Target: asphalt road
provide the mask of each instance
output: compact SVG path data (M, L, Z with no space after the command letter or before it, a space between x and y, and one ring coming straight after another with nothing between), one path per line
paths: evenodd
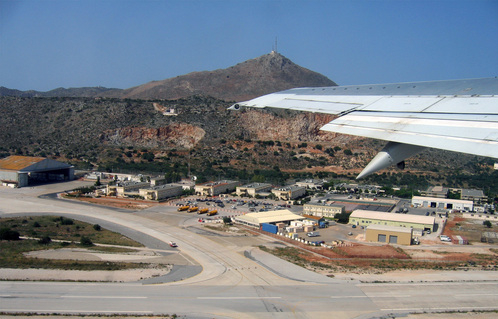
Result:
M181 275L166 283L101 283L0 281L0 311L11 313L109 314L172 314L183 315L189 318L376 318L393 313L399 314L413 312L487 310L498 309L498 281L403 283L364 283L329 278L309 271L262 252L254 247L237 245L228 241L215 241L199 232L189 231L196 220L181 219L173 211L161 206L137 213L126 213L98 206L81 205L70 201L37 197L43 193L49 193L73 186L75 182L25 189L9 189L0 187L0 216L15 214L27 215L41 213L61 214L88 220L122 232L154 248L166 249L165 243L171 240L176 241L185 261L175 269ZM189 268L198 270L190 273Z

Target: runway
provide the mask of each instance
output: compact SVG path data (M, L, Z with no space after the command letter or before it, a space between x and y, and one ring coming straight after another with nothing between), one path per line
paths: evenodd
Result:
M62 184L58 186L51 185L46 189L13 189L0 188L0 215L48 213L68 215L80 219L88 219L124 233L157 249L164 249L166 241L175 240L185 260L184 264L198 271L183 273L167 283L102 283L0 281L0 311L12 313L77 314L135 314L146 315L175 314L193 318L373 318L392 313L400 314L414 312L488 310L498 310L498 281L407 283L362 283L325 277L279 259L250 246L244 247L216 242L201 234L187 230L184 223L178 225L178 217L172 212L163 211L162 205L142 213L127 213L103 207L83 205L69 201L56 200L37 197L44 192L53 192L54 188L67 187L73 184Z

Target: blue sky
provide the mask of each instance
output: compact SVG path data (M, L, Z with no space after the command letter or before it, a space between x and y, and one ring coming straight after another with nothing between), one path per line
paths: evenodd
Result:
M155 80L160 80L191 72L225 68L270 52L278 37L278 51L299 65L323 74L339 84L345 85L487 77L498 76L498 0L385 1L379 0L360 1L236 0L173 1L129 0L72 0L58 1L34 0L28 1L0 0L0 86L23 90L31 89L45 91L60 87L102 86L106 87L127 88Z

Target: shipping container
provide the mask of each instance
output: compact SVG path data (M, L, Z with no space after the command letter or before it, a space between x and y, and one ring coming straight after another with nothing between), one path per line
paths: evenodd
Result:
M261 224L261 230L271 233L276 234L278 231L278 227L275 225L270 224L266 223L262 223L264 224Z

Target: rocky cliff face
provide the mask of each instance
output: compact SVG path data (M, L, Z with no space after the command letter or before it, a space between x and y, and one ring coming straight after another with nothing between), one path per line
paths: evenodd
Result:
M158 149L171 148L176 148L191 149L197 145L207 133L202 128L184 123L174 123L164 127L155 128L141 127L125 127L112 130L107 130L103 132L100 138L101 142L106 144L119 146L126 145L134 145L142 147Z
M275 113L256 110L249 110L240 114L240 120L241 126L257 140L303 141L331 141L336 137L335 133L320 131L321 127L332 120L334 117L328 114L306 113L294 113L293 115L287 114L282 116Z

